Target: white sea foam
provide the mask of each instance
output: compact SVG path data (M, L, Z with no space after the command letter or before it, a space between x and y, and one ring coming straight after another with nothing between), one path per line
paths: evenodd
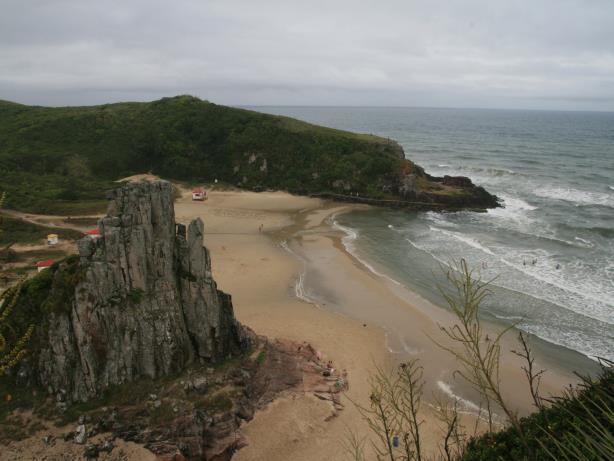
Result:
M532 334L552 344L566 348L570 348L584 355L594 361L599 362L599 357L612 360L613 357L611 348L595 346L594 342L584 334L579 333L568 330L560 329L545 328L528 322L517 324L517 328L527 333Z
M335 215L332 216L332 227L344 233L345 235L341 240L347 252L351 254L352 256L372 273L389 281L398 286L403 286L400 282L378 271L370 264L358 255L356 249L354 242L358 239L358 231L338 223L335 219Z
M305 289L304 282L306 275L306 261L299 255L290 249L290 248L285 240L280 243L281 247L293 256L299 260L302 264L302 269L297 278L295 282L295 296L299 299L311 304L315 305L319 307L318 303L307 295Z
M590 241L577 236L573 237L576 241L580 242L581 246L583 246L589 248L591 248L595 245Z
M575 237L575 241L571 241L564 239L562 239L550 234L543 233L538 230L535 232L531 232L527 233L527 235L562 243L572 246L584 248L589 248L593 246L589 241L582 239L578 237Z
M585 266L569 266L556 270L557 259L553 259L553 255L544 250L535 249L523 252L520 248L498 245L494 251L472 237L435 227L429 225L429 229L445 238L425 235L419 243L407 238L408 242L416 248L426 252L441 263L448 265L442 256L453 259L464 256L470 264L477 266L485 260L483 255L469 253L467 247L459 249L457 241L488 255L488 270L499 276L493 284L555 304L575 313L610 324L614 324L614 319L612 315L614 283L605 280L597 275L591 276L590 268ZM526 263L534 259L538 260L535 265ZM513 274L510 269L520 273Z
M516 278L502 278L495 283L501 286L527 294L533 297L553 303L578 314L587 316L605 323L614 325L614 319L612 315L612 299L607 288L592 284L588 279L579 284L573 274L569 274L541 264L537 266L525 265L519 262L514 262L503 257L499 260L504 264L532 278L540 281L539 292L518 286L512 282Z
M503 320L505 320L515 322L519 322L525 320L525 318L521 316L513 315L505 316L507 315L494 314L496 318Z
M475 239L459 233L446 230L431 226L428 228L433 231L440 232L453 238L468 245L481 251L494 257L494 253L488 248L483 245Z
M534 191L534 195L544 198L557 200L561 200L573 203L577 206L584 205L598 205L610 207L614 207L614 195L608 193L588 191L571 188L552 186L545 186L539 188Z
M588 267L562 267L557 271L555 267L557 263L552 254L536 249L523 253L522 249L498 245L495 252L472 237L430 226L429 228L449 239L447 242L439 237L425 237L419 244L407 238L413 246L428 253L440 262L445 263L439 255L445 255L450 258L464 257L475 266L480 265L485 256L468 253L468 249L458 248L459 241L489 256L488 270L499 276L493 283L507 289L519 292L560 306L575 313L610 324L614 324L614 319L612 315L614 283L606 281L603 277L587 275ZM530 261L537 258L537 265L522 262ZM505 266L522 274L510 272Z
M448 267L452 267L449 261L447 261L440 257L436 255L433 251L430 251L428 247L424 245L420 245L408 238L404 239L409 243L415 248L428 254L442 265Z
M482 418L486 415L486 411L478 405L471 401L467 399L462 398L453 391L451 386L447 383L441 380L437 380L437 385L440 390L449 397L459 403L464 411Z
M458 224L448 221L443 213L439 212L431 211L425 212L425 217L436 225L445 227L454 228L458 228Z
M391 335L387 328L383 327L385 331L385 344L387 349L391 354L398 355L409 355L414 356L418 355L421 351L417 349L410 347L400 335L396 334L394 335L399 343L402 349L400 350L395 349L391 346L390 342Z
M564 263L558 271L555 266L558 260L556 255L540 248L525 249L498 244L488 247L475 239L464 235L465 245L459 245L458 233L443 230L432 232L433 227L429 226L431 231L419 236L405 239L414 247L427 253L443 265L449 266L446 260L462 257L466 259L472 267L476 267L487 261L487 267L481 270L483 276L498 276L492 284L559 306L552 314L558 313L554 323L547 322L540 326L533 325L531 332L548 341L570 347L589 356L600 355L609 358L614 357L614 350L607 344L608 330L614 322L613 309L614 278L595 272L603 263L585 263L579 260L572 263ZM582 336L588 321L594 331L603 331L603 334L598 334L589 341ZM531 310L522 309L527 318L527 323L544 322L543 316L536 312L536 318L532 319ZM537 259L537 264L522 263L523 259L530 261ZM565 242L579 247L580 242ZM494 254L485 254L485 248ZM510 320L516 321L520 318L510 318ZM522 329L528 330L523 323ZM579 322L575 328L573 322ZM514 315L512 310L508 315Z
M505 175L517 175L516 171L510 169L500 168L488 168L484 170L484 171L488 174L495 177L499 177Z
M533 211L539 207L532 205L518 197L505 194L499 194L499 196L503 202L503 207L499 208L489 209L487 214L504 218L513 219L526 218L526 212Z
M385 339L385 345L389 353L392 354L398 355L403 354L404 351L394 349L390 344L390 333L386 330L384 335Z

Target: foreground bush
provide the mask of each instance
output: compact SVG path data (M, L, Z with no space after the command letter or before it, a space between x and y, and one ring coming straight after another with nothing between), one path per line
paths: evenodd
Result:
M576 390L567 392L564 396L553 401L551 406L520 420L528 447L524 445L513 428L499 432L489 433L469 441L462 461L510 460L553 460L604 461L614 459L614 368L609 364L604 369L602 376L596 381L585 377L582 383Z

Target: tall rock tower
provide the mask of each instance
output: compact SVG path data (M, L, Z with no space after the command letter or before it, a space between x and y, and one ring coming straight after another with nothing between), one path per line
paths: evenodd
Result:
M175 223L172 185L166 181L128 183L111 193L107 216L99 221L100 237L94 240L87 236L78 242L80 257L76 268L59 267L53 275L51 297L56 290L65 289L66 271L71 270L74 290L64 307L48 313L43 328L39 328L40 349L37 356L36 379L52 393L61 393L73 401L84 401L97 396L109 386L133 381L142 377L156 378L178 372L194 362L215 363L246 350L248 341L241 325L235 320L230 296L218 290L211 274L211 264L208 250L203 247L203 222L197 218L186 227Z

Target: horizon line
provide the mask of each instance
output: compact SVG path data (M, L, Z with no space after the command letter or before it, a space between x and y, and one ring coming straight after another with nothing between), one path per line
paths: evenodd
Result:
M518 108L496 107L449 106L433 106L411 105L318 105L296 104L229 104L228 107L247 108L272 108L276 107L299 108L337 108L360 109L424 109L447 110L484 110L507 111L524 111L547 112L577 112L614 113L614 109L558 109Z
M185 93L168 96L162 96L156 99L134 100L129 99L90 104L53 105L24 103L2 97L0 97L0 101L35 107L59 108L64 107L91 107L115 104L128 103L148 103L158 101L165 98L172 98L185 95L194 97L217 105L238 108L312 108L331 109L335 108L358 109L421 109L444 110L473 110L496 111L516 111L539 112L567 112L590 113L602 113L609 114L614 113L614 109L576 109L570 108L564 109L542 108L496 107L462 106L445 106L413 105L345 104L334 105L328 104L255 104L233 103L223 103L215 102L203 96L198 96L193 94Z

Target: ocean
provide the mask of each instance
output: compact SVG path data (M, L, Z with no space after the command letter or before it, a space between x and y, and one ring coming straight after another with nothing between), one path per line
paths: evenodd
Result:
M436 285L444 283L442 268L464 257L484 280L491 280L492 293L484 303L483 314L486 319L504 324L511 324L550 343L574 350L594 359L599 356L614 361L614 113L459 109L398 108L273 107L256 107L258 111L290 116L320 125L392 138L402 145L407 156L433 175L463 175L500 197L505 207L484 212L415 212L375 209L356 211L336 217L334 224L347 235L343 240L346 248L373 270L394 280L438 305L446 306Z

